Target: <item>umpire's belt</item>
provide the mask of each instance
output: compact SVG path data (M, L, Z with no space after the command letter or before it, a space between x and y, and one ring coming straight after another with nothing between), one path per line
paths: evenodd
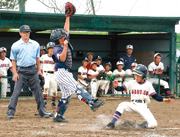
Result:
M31 68L36 66L34 65L25 67L18 66L18 67L23 68Z
M144 100L132 100L132 102L141 103L146 103L146 101Z
M43 71L46 73L54 74L54 71Z

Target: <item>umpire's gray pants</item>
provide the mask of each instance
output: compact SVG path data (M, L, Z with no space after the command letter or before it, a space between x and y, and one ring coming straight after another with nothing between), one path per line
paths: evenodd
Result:
M37 72L37 67L33 66L29 68L17 67L17 72L19 76L19 78L15 84L13 93L11 97L7 112L7 114L11 115L15 115L14 114L16 110L17 103L19 95L21 92L21 90L26 83L28 82L32 92L34 94L36 101L37 105L37 109L40 115L42 116L46 114L44 102L43 97L40 86L39 79Z

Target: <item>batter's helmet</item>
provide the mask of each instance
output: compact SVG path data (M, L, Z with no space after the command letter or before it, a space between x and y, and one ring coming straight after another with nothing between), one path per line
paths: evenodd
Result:
M60 39L64 37L67 37L68 35L68 31L64 29L57 29L53 30L50 36L50 40L53 41L59 40Z
M147 67L145 65L140 64L136 65L136 66L133 71L133 74L136 74L140 76L143 76L143 78L146 78L147 72Z
M48 49L48 48L56 46L55 45L55 43L53 42L49 42L47 45L47 51Z

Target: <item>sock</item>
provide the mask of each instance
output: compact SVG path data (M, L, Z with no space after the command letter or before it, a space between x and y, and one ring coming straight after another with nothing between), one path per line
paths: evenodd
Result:
M43 94L44 101L47 101L47 97L48 95L47 94Z
M52 102L55 102L56 98L57 97L52 96Z
M171 92L169 88L166 88L165 91L167 94L167 95L171 95Z
M122 114L120 112L116 111L114 114L112 121L115 123L119 118Z

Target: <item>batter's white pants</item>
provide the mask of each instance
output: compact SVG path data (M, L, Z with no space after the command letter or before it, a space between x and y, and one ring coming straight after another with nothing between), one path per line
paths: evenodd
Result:
M130 102L124 102L120 103L116 110L117 111L121 113L122 115L124 111L126 111L132 113L139 113L148 123L148 127L146 128L155 128L157 126L157 122L153 115L152 114L146 103L142 103Z
M7 78L1 78L1 84L2 82L1 91L1 97L6 97L7 87Z
M149 78L147 79L150 83L158 85L159 83L159 79L157 78ZM164 89L169 88L168 82L164 81L165 80L160 79L160 85L164 87Z
M126 91L116 91L114 88L114 94L123 94L121 93L126 94ZM122 86L122 82L118 82L118 86Z
M57 95L57 82L55 80L55 75L50 73L44 72L43 73L43 74L45 82L44 86L44 90L43 94L47 94L51 96L56 97Z
M73 78L73 74L67 70L63 68L59 68L61 69L57 69L59 70L55 72L55 79L60 88L62 94L62 98L65 99L69 97L69 95L70 97L73 91L75 93L77 90L77 85L78 85L77 81Z

